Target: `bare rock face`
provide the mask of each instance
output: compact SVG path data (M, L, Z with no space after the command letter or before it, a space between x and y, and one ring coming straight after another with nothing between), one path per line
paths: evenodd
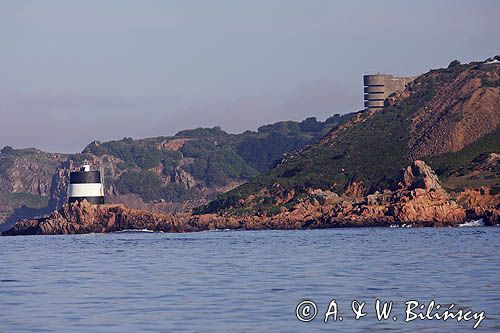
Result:
M396 104L400 101L410 96L410 94L408 90L406 89L402 91L397 91L392 94L386 98L385 103L384 101L385 106L392 106Z
M399 194L395 197L399 200L391 206L389 211L396 221L401 221L405 223L426 222L438 223L445 222L451 224L458 224L466 221L466 212L464 208L460 206L454 201L450 200L447 194L443 191L428 191L421 189L416 189L409 192Z
M187 138L183 138L179 139L173 139L165 140L159 143L158 146L159 149L166 150L177 151L182 148L185 144L185 143L190 141L193 139Z
M418 221L424 221L438 223L441 221L446 221L452 223L459 223L465 221L466 216L465 209L452 200L442 187L437 176L429 166L422 161L417 160L405 169L403 179L403 187L394 193L394 199L390 209L391 214L396 220L408 223L412 223Z
M350 197L362 197L365 191L364 187L362 183L355 182L351 182L348 187L344 193L345 196Z
M496 129L500 122L500 87L487 85L485 81L494 82L500 79L500 63L480 64L481 70L475 67L463 71L452 81L438 89L436 95L422 108L418 110L412 122L411 137L409 144L411 158L415 159L427 156L458 151L484 135Z
M493 195L490 191L490 187L484 186L478 190L472 189L467 189L458 195L457 200L462 206L466 208L468 217L471 219L476 219L483 218L486 225L493 225L500 224L500 193Z
M196 181L193 176L181 168L177 167L172 171L170 182L180 184L189 189L190 188L194 188L196 185Z
M424 161L416 160L409 166L404 170L403 179L403 184L405 188L410 190L418 188L424 189L428 191L443 191L443 189L436 174L434 172Z
M49 206L53 209L56 209L62 207L62 205L68 201L68 192L70 172L73 166L73 162L69 159L62 162L58 165L56 171L52 177Z
M60 156L62 155L45 153L31 148L30 153L20 154L12 156L11 163L8 169L3 170L2 181L0 187L1 192L6 193L12 192L15 193L30 193L35 195L46 196L50 196L51 183L53 172L57 163L65 157Z
M322 211L320 220L329 224L342 226L351 225L361 226L366 225L378 225L407 224L419 226L435 226L456 225L465 221L467 217L466 209L453 201L442 187L438 178L431 168L422 161L417 160L403 170L400 187L394 191L386 190L381 193L376 192L365 197L353 196L347 192L336 201L330 201L316 207L310 205L306 210L316 209ZM321 202L316 190L309 192ZM301 211L305 209L302 203ZM359 184L354 187L359 189Z
M352 196L348 192L337 199L333 198L328 201L324 199L325 196L321 190L313 190L308 192L322 204L317 204L306 202L299 204L296 210L290 212L288 216L293 216L298 220L313 220L310 226L322 227L333 226L369 226L376 225L383 226L395 224L406 224L418 226L452 226L465 222L468 217L466 209L450 198L450 197L442 187L437 176L425 162L417 160L404 169L399 189L393 191L387 190L362 197L358 195ZM356 194L359 191L350 191ZM354 187L359 189L359 184Z

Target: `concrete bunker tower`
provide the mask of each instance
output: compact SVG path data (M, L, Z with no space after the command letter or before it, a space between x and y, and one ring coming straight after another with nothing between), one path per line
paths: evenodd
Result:
M412 82L417 77L397 77L392 75L376 73L378 74L365 75L363 76L364 84L364 102L365 110L378 110L384 107L386 98L396 91L403 91L408 83Z

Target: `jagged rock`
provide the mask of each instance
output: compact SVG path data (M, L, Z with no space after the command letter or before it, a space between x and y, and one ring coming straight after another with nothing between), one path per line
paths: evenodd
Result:
M455 226L472 218L484 218L488 224L496 224L499 220L499 197L491 194L488 188L483 188L479 191L465 191L458 199L460 204L451 199L441 186L437 177L430 167L422 161L416 161L403 170L401 187L392 191L377 192L364 197L340 197L333 192L319 189L311 189L307 192L316 200L302 200L290 210L281 209L278 214L271 216L258 214L249 216L206 214L200 215L178 214L164 214L129 208L122 205L91 205L85 201L64 206L59 210L44 218L23 220L2 235L89 233L111 232L127 229L147 229L155 231L182 232L221 229L244 229L248 230L277 229L327 228L336 227L385 226L397 224L404 224L416 226ZM479 209L471 212L474 207Z
M493 225L500 224L500 192L494 195L490 193L490 188L486 186L482 186L479 190L473 189L467 189L465 190L457 196L457 202L467 210L467 215L469 219L478 219L483 218L486 225Z
M176 167L171 174L171 182L183 185L186 188L191 189L189 188L194 188L196 185L196 181L193 176L181 168L177 167Z
M440 191L444 192L442 187L437 176L429 166L425 162L417 160L405 169L403 177L404 185L410 190L418 188L422 188L428 191Z
M129 229L149 229L155 231L175 232L192 231L197 231L204 230L197 227L192 227L186 222L190 221L182 215L173 215L163 214L128 208L123 205L91 205L86 200L81 203L66 204L58 211L56 211L44 218L23 220L17 223L9 230L1 235L47 234L99 233L119 231Z

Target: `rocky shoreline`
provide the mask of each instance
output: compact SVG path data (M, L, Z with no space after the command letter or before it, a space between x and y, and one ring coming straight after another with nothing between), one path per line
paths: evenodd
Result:
M330 191L315 189L309 191L310 198L299 203L290 210L283 210L273 216L263 215L242 216L209 214L193 215L188 213L180 214L165 214L130 208L120 204L92 205L85 201L80 203L67 204L47 217L22 220L1 235L39 235L103 233L134 229L139 230L146 229L159 232L191 232L221 229L263 230L268 229L311 229L345 227L369 227L394 226L441 227L456 226L472 220L484 219L485 225L495 225L500 223L499 194L492 195L487 187L476 190L465 190L455 200L442 188L435 173L423 161L416 161L405 169L398 189L392 191L388 190L364 196L357 195L359 188L362 184L353 183L347 195L340 196Z

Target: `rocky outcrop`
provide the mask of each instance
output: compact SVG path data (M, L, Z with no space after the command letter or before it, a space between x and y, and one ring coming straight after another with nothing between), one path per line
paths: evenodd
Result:
M477 191L468 191L461 194L457 203L446 193L432 169L422 161L415 161L403 171L399 188L393 191L387 190L365 196L340 196L328 190L312 189L308 191L309 197L298 203L290 210L283 209L275 215L258 214L249 216L223 215L212 214L192 215L186 213L174 214L165 214L126 207L119 204L112 204L97 206L85 202L67 205L47 217L20 221L2 235L93 233L113 232L130 229L144 229L167 232L187 232L220 229L244 229L248 230L279 229L386 226L404 225L413 226L456 226L472 218L486 218L489 224L499 224L499 197L491 194L487 188ZM284 195L291 200L294 195ZM359 188L360 183L352 187ZM361 191L352 191L355 195Z
M457 196L457 202L466 209L467 215L469 219L477 219L482 218L486 225L495 225L500 224L500 193L493 195L491 192L489 187L483 185L479 190L473 189L467 189L465 190Z
M193 139L187 138L183 138L181 139L170 139L161 141L158 145L158 148L164 150L178 151L180 149L185 145L185 143L190 141Z
M170 182L172 183L176 183L181 185L188 189L193 188L196 186L196 181L194 177L190 174L181 168L177 167L171 172L170 177Z
M351 200L344 198L337 203L330 209L321 208L326 211L323 219L346 222L355 221L359 224L367 223L384 225L397 224L404 224L424 226L435 226L456 225L466 220L466 210L454 201L450 197L442 187L437 177L430 167L422 161L417 160L405 169L398 189L393 191L387 190L381 193L377 192L368 196Z
M130 229L147 229L155 231L175 232L188 231L197 231L202 230L197 228L191 228L181 216L163 214L128 208L123 205L92 205L85 201L81 203L66 204L60 210L56 211L44 218L23 220L17 223L9 230L1 235L52 234L66 234L99 233L111 232Z

